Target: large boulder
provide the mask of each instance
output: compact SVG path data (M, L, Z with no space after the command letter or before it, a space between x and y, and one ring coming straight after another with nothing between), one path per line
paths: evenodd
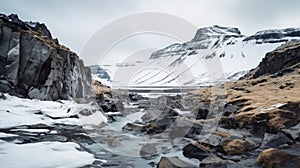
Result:
M191 143L187 145L183 148L183 155L188 158L194 158L200 160L198 161L202 161L202 160L210 155L210 152L203 146L199 144L193 144Z
M51 33L44 24L23 22L15 15L6 16L4 15L0 15L0 91L5 92L22 97L33 98L43 100L71 99L76 100L81 100L94 97L90 87L91 79L90 69L84 66L83 61L73 52L58 43L57 39L52 39Z
M282 168L286 167L291 168L299 168L300 166L300 157L296 155L290 154L284 151L272 148L270 148L265 150L260 153L256 160L256 163L260 166L264 168Z

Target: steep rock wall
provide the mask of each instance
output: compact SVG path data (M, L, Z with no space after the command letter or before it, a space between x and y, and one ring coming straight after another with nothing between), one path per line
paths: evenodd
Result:
M60 45L57 39L53 39L50 32L44 24L29 22L23 22L15 15L6 16L1 14L0 17L0 92L5 92L22 97L33 98L43 100L71 99L76 100L80 100L89 98L94 96L91 90L91 73L89 68L85 67L83 61L73 52L64 46Z

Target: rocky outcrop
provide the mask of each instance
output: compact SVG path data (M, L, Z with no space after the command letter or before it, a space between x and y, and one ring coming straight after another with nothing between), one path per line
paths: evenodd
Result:
M238 28L225 27L217 25L213 25L215 26L201 28L197 30L195 37L191 40L193 41L197 41L206 40L210 38L219 38L222 36L226 36L226 38L235 37L243 37L243 36Z
M256 41L260 40L262 42L268 42L272 43L282 41L288 41L282 38L291 37L295 37L300 36L300 29L298 28L287 28L285 29L276 29L266 30L260 31L255 34L245 38L243 41L256 40Z
M22 97L34 98L35 99L46 100L69 99L80 100L92 97L93 94L90 88L91 78L90 69L84 66L83 61L73 52L64 46L59 44L57 39L53 39L50 32L44 24L29 22L24 22L19 19L17 15L6 16L1 14L0 19L0 91L5 92Z
M257 68L253 69L250 73L245 76L245 78L256 78L265 75L269 75L273 74L274 77L283 75L291 72L295 69L300 67L300 42L298 41L292 41L288 43L279 47L275 50L266 54L266 57L262 60Z

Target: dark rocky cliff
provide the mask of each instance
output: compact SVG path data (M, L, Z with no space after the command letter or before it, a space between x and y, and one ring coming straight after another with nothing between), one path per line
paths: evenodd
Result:
M279 47L273 51L266 54L265 58L261 61L258 67L250 71L250 73L244 76L246 77L243 78L256 78L265 75L273 75L273 77L281 76L288 73L292 72L296 69L300 67L300 41L291 41Z
M73 52L64 46L59 44L57 39L53 39L50 32L44 24L29 22L24 22L19 19L17 15L13 15L7 16L0 14L0 92L5 92L22 97L32 98L44 100L71 99L76 100L85 99L91 97L93 94L90 87L91 81L91 76L90 69L84 66L83 61Z

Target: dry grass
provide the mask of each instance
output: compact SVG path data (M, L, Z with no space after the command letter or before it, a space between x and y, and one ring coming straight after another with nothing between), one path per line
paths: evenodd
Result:
M112 89L106 86L101 84L101 82L94 80L92 82L92 88L96 95L108 93L111 93L112 91Z
M269 148L271 149L267 149L260 153L260 154L256 160L256 163L260 166L267 168L275 168L292 167L300 167L300 157L298 156L291 155L283 151L281 151L277 149Z
M242 154L246 151L248 147L248 143L240 139L232 139L234 140L229 140L224 142L223 147L224 151L230 155L238 155Z
M197 98L199 104L208 101L213 101L215 96L227 94L225 99L227 104L240 104L240 109L234 114L240 127L244 127L258 120L259 117L267 119L270 131L278 131L288 126L289 127L300 121L300 114L299 110L300 100L300 69L296 69L293 73L272 79L270 76L264 76L254 79L246 79L227 83L222 86L218 85L218 86L204 88L193 92L193 96ZM281 104L296 104L296 107L286 109L282 109L276 106ZM291 121L292 118L296 121Z

